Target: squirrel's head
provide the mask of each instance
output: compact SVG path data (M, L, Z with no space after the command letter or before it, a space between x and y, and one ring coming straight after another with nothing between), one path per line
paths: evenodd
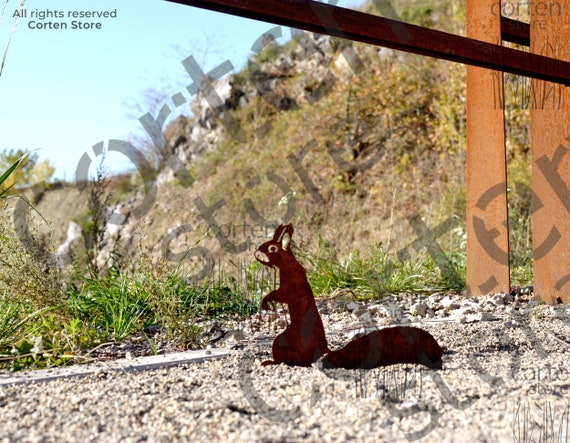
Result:
M290 250L291 242L291 238L294 230L292 224L278 226L274 234L273 239L262 244L256 251L254 255L257 260L265 266L274 267L279 267L282 262L293 255Z

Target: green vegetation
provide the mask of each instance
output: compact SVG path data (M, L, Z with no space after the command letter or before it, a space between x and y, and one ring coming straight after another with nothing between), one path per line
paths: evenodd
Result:
M27 156L26 154L22 154L17 158L15 159L5 167L0 167L0 171L4 171L0 177L0 199L7 197L12 187L14 186L15 182L14 178L17 174L17 170L20 166L25 160Z
M88 185L91 196L88 229L84 232L87 259L80 265L76 261L66 273L54 266L50 252L51 246L45 237L34 233L39 240L31 242L29 237L20 239L12 227L9 208L5 203L0 209L0 369L15 370L50 367L91 361L90 355L94 350L107 344L118 343L134 335L143 334L152 342L147 332L153 326L181 348L202 346L202 322L213 319L243 319L259 310L259 299L247 295L247 287L239 289L234 280L223 278L191 283L179 269L168 265L162 260L153 262L152 257L140 252L138 266L123 260L114 250L108 267L98 266L97 256L104 238L104 207L109 198L107 182L99 170L97 178ZM17 163L1 176L6 177L18 167Z
M247 295L247 288L239 289L233 281L222 278L213 281L207 280L192 285L183 274L161 262L152 264L150 257L143 257L141 266L135 270L129 270L133 266L115 267L104 270L98 269L99 274L74 266L71 273L64 275L47 266L46 257L35 256L18 241L13 232L2 229L2 265L0 272L0 369L17 370L27 368L40 368L89 361L92 350L107 343L118 343L134 335L146 334L151 326L163 333L181 349L201 346L203 321L214 319L243 319L259 310L259 299Z
M317 255L310 255L300 251L300 255L308 264L309 271L308 278L315 294L320 295L326 295L338 290L350 289L360 297L375 299L391 294L462 290L465 285L465 275L456 275L456 279L450 279L448 275L444 275L433 259L427 255L423 255L413 260L400 261L386 250L381 244L373 245L365 254L356 251L350 254L346 260L339 261L334 258L329 250L322 248ZM447 257L441 257L460 273L465 272Z

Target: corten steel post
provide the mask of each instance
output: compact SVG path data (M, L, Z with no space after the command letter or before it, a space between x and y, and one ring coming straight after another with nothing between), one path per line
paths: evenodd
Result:
M546 303L570 302L570 156L568 152L570 145L570 90L561 85L538 80L531 80L531 129L533 212L532 223L533 231L534 290ZM540 10L531 10L531 32L530 36L531 52L566 61L570 60L570 2L553 2L542 5Z
M504 118L504 93L502 72L467 65L467 286L469 295L483 295L492 292L509 291L509 251L507 219L505 133ZM467 5L467 37L499 45L501 44L501 16L493 13L493 5L497 0L468 0Z

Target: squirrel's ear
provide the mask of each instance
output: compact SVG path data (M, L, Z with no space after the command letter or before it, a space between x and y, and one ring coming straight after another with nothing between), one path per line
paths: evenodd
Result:
M280 242L282 237L285 230L285 226L284 225L280 225L275 229L274 233L273 240L279 242Z
M287 250L290 244L291 238L288 232L286 231L285 231L282 237L281 244L283 250Z
M292 224L288 224L288 225L283 226L283 230L278 241L280 242L283 249L283 250L287 250L289 247L291 240L292 235L294 230Z

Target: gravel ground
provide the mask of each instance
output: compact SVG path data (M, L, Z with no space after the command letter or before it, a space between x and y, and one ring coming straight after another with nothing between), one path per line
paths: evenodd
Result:
M350 340L359 329L412 322L429 331L444 348L444 370L433 371L410 365L400 365L368 371L330 370L277 366L261 367L260 361L270 356L271 338L283 323L283 316L260 314L233 330L219 326L217 344L233 349L229 357L166 369L135 372L101 372L93 376L42 383L0 387L0 441L60 442L94 441L101 442L242 441L279 442L314 441L357 441L496 442L567 441L566 428L569 424L569 395L570 306L543 306L521 293L513 295L501 294L478 299L433 295L427 297L403 296L372 303L348 302L345 296L318 302L332 349Z

